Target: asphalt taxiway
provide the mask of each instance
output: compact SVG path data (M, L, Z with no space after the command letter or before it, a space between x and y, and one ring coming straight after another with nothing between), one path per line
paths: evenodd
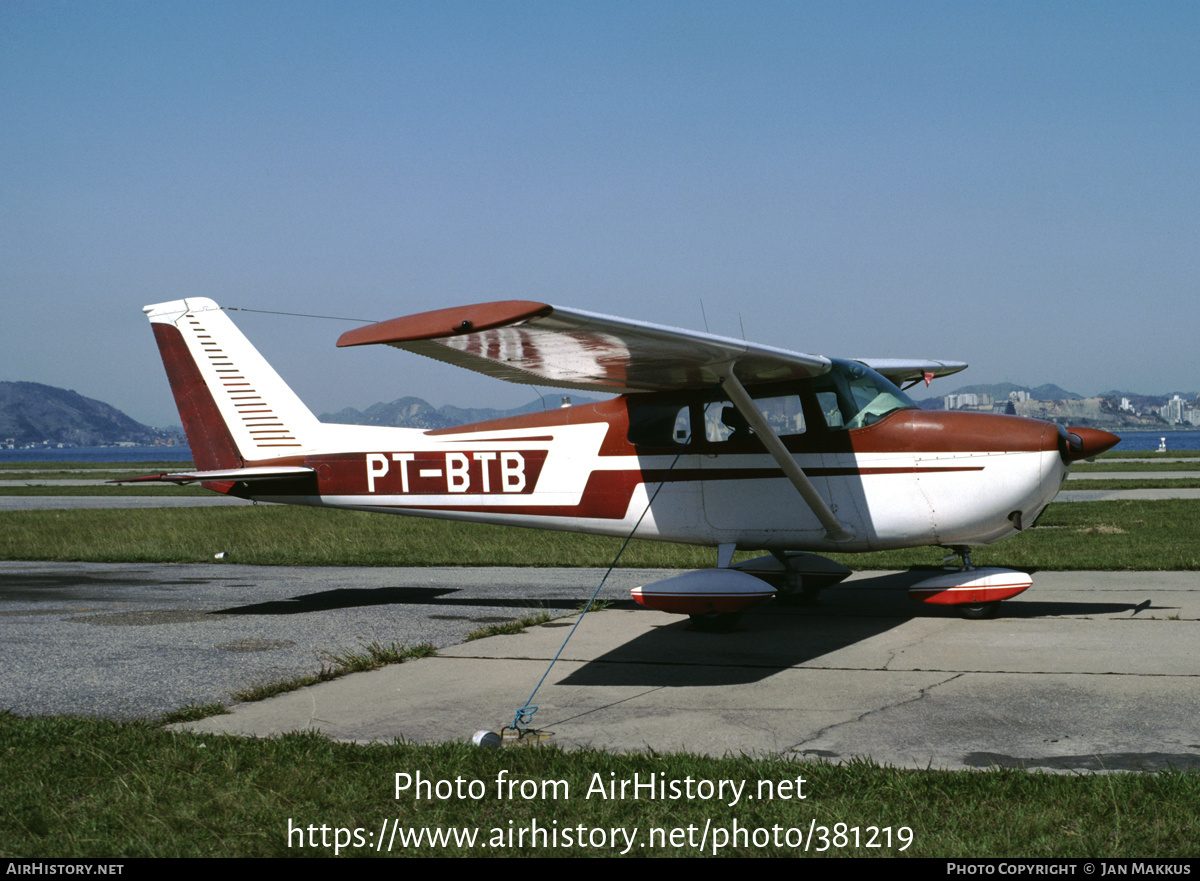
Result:
M651 570L618 570L602 592L615 606L587 616L536 695L533 726L553 732L551 741L567 747L871 759L903 767L972 768L1005 765L1072 771L1200 767L1200 669L1194 651L1200 618L1200 576L1193 572L1038 572L1028 593L1004 604L996 621L970 621L908 601L905 588L920 575L860 572L809 608L770 603L752 610L731 634L696 633L685 619L631 607L627 588L665 575ZM537 608L567 616L595 587L603 573L590 569L333 569L218 565L132 565L0 563L0 705L25 713L78 712L110 716L149 715L181 704L228 700L230 692L258 680L311 670L337 653L359 649L364 642L434 642L439 655L353 676L254 703L187 725L194 730L262 736L310 728L342 740L454 741L512 721L563 642L573 615L519 634L461 643L466 632L492 620L518 618Z

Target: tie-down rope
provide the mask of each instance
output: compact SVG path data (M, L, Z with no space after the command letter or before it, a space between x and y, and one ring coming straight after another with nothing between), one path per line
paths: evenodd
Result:
M584 617L594 604L599 593L657 497L690 441L689 435L646 504L644 509L612 561L603 577L561 645L558 651L539 680L525 704L516 710L511 728L518 733L518 737L524 737L531 729L527 727L539 707L532 705L534 697L547 677L550 671L561 655L570 639L578 628Z

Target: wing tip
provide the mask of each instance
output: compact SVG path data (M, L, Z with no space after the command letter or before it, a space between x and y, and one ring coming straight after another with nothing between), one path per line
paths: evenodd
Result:
M554 307L544 303L520 300L509 300L446 308L392 319L345 332L336 343L339 348L375 344L393 344L452 337L462 333L477 333L547 316L554 311Z

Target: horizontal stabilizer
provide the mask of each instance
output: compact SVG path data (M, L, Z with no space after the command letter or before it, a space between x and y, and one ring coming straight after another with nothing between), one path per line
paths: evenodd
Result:
M304 477L314 473L314 469L306 466L264 466L170 474L164 473L107 481L108 483L161 482L176 484L184 484L200 481L247 481L292 479Z

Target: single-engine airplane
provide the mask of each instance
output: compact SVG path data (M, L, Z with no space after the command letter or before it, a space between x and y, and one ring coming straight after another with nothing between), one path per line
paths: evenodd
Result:
M959 372L962 362L884 359L841 360L530 301L506 301L443 309L372 324L342 334L338 347L386 344L513 382L620 394L614 399L435 431L320 423L212 299L191 298L146 307L197 466L194 472L151 475L133 479L193 483L246 499L544 528L625 537L636 528L638 537L716 547L717 566L637 588L633 596L648 607L690 615L701 629L727 629L745 607L777 594L810 597L851 572L816 552L857 552L931 545L948 547L961 557L960 567L915 584L909 595L922 602L957 606L966 617L987 617L1031 583L1027 573L971 567L968 550L1012 535L1033 523L1058 492L1072 462L1098 454L1120 441L1107 432L1003 415L920 410L898 386ZM737 549L765 548L770 555L732 565Z

